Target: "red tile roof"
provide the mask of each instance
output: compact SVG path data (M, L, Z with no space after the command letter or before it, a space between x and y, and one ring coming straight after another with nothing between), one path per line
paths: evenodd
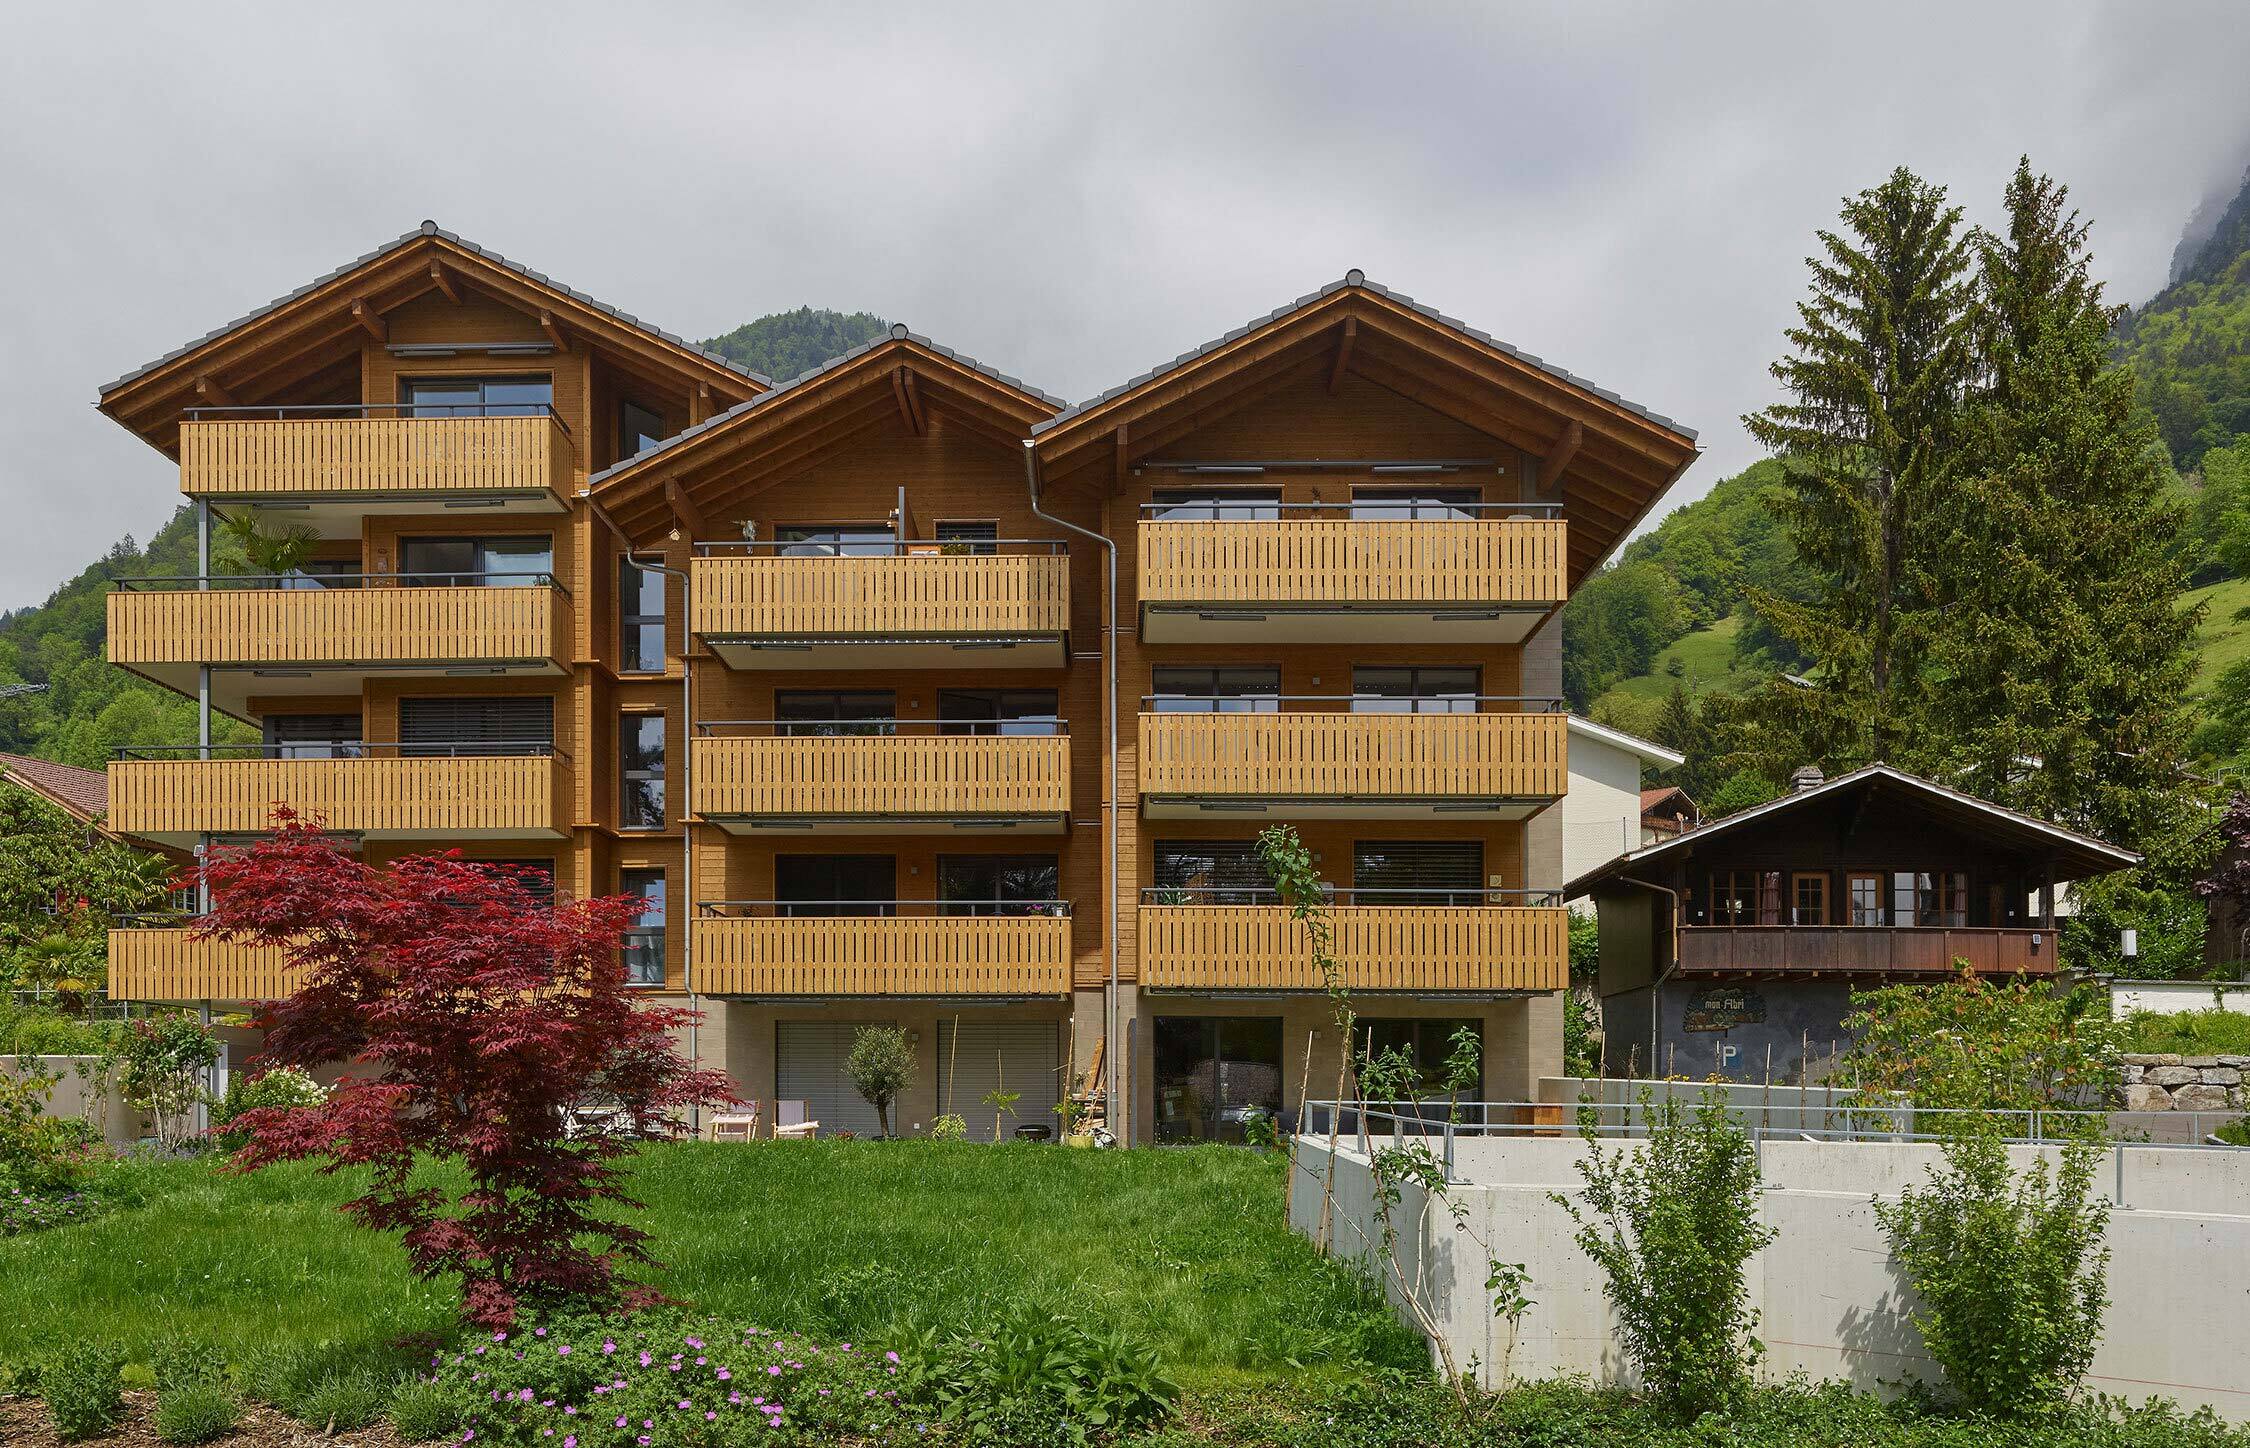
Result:
M1676 795L1685 796L1684 791L1678 786L1663 786L1640 790L1640 806L1644 814L1650 809Z
M19 755L0 753L0 777L37 793L81 816L91 818L105 814L107 807L107 781L105 772L85 769Z

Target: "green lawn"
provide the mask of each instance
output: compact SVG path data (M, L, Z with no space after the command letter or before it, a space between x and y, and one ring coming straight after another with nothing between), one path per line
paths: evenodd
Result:
M632 1175L663 1271L648 1278L671 1296L768 1326L871 1342L895 1341L920 1328L986 1323L1017 1298L1135 1327L1186 1384L1216 1386L1280 1377L1327 1365L1346 1372L1426 1362L1425 1349L1354 1280L1324 1261L1282 1223L1282 1164L1240 1149L1094 1152L1028 1145L828 1142L745 1145L673 1144L644 1151ZM74 1338L115 1338L143 1362L149 1346L175 1338L208 1342L238 1361L281 1343L373 1344L450 1325L451 1287L415 1282L392 1241L352 1225L333 1210L347 1186L295 1165L239 1176L202 1162L120 1167L112 1183L122 1205L92 1223L0 1241L0 1362L25 1359Z
M2250 579L2233 579L2183 594L2182 607L2204 606L2204 617L2194 642L2202 661L2193 687L2197 691L2206 690L2226 667L2250 657L2250 621L2235 619L2236 612L2250 606Z

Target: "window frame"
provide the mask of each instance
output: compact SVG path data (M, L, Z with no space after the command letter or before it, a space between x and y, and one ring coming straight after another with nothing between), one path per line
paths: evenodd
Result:
M665 781L669 750L667 710L637 710L621 713L618 735L618 768L617 827L621 833L658 833L668 828L671 803ZM647 786L654 785L655 821L648 823L634 801L633 785ZM633 751L647 743L647 725L654 722L655 764L648 764L646 752L636 756ZM647 794L637 797L646 803Z

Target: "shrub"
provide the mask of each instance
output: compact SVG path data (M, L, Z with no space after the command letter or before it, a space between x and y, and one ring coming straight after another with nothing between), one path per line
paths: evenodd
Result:
M1847 1080L1863 1090L1904 1095L1920 1108L1986 1111L2023 1111L2083 1105L2098 1109L2120 1077L2119 1042L2123 1033L2110 1021L2106 999L2095 990L2064 991L2048 980L1989 980L1965 972L1939 985L1905 984L1852 994L1854 1012L1843 1022L1854 1043L1844 1059Z
M325 1343L291 1343L278 1346L251 1358L244 1376L245 1391L252 1399L304 1421L311 1418L310 1396L314 1389L331 1376L350 1368L350 1354L341 1346Z
M958 1114L948 1113L937 1116L933 1121L930 1134L934 1140L965 1140L967 1132L966 1118Z
M96 1150L93 1129L80 1118L50 1116L46 1110L57 1076L33 1072L0 1072L0 1184L12 1184L31 1194L64 1191L81 1183L90 1174Z
M123 1421L122 1376L126 1355L114 1344L83 1344L40 1365L37 1385L62 1440L73 1441L105 1435Z
M409 1443L421 1443L451 1436L458 1431L462 1414L461 1405L446 1384L434 1378L414 1378L400 1385L392 1396L387 1415L399 1437Z
M174 1341L158 1348L152 1354L151 1367L159 1393L167 1393L197 1385L224 1385L226 1381L225 1362L216 1350L204 1344Z
M1604 1153L1592 1123L1582 1128L1589 1152L1579 1163L1589 1215L1567 1197L1553 1196L1577 1225L1575 1240L1602 1271L1628 1354L1659 1401L1688 1417L1737 1401L1750 1382L1751 1363L1762 1348L1753 1335L1756 1314L1747 1303L1745 1264L1776 1234L1759 1220L1757 1159L1751 1141L1727 1110L1723 1093L1708 1090L1692 1113L1674 1096L1655 1103L1645 1091L1640 1105L1650 1128L1641 1149Z
M1978 1412L2012 1416L2066 1398L2092 1360L2106 1303L2108 1203L2092 1194L2092 1177L2102 1151L2096 1143L2076 1140L2064 1148L2058 1170L2042 1156L2019 1180L2012 1171L2006 1145L1994 1135L1972 1135L1945 1141L1943 1166L1933 1165L1925 1189L1906 1188L1896 1203L1875 1202L1874 1209L1920 1302L1912 1316L1929 1353L1944 1369L1949 1387Z
M99 1214L101 1206L99 1200L80 1192L28 1192L7 1180L4 1172L0 1172L0 1239L85 1220Z
M369 1368L355 1368L331 1373L319 1380L304 1394L292 1414L308 1425L330 1433L355 1430L372 1424L382 1417L393 1396L393 1383Z
M238 1402L222 1384L197 1381L173 1390L160 1392L154 1423L157 1436L166 1443L185 1445L205 1443L229 1433L239 1421L240 1414Z
M981 1339L926 1334L915 1356L908 1391L933 1400L941 1416L966 1442L995 1445L1085 1443L1092 1439L1127 1436L1166 1420L1175 1409L1180 1391L1163 1373L1154 1350L1119 1329L1093 1329L1043 1309L1026 1306L1010 1312Z
M213 1137L219 1148L229 1152L237 1151L249 1141L251 1133L232 1124L252 1110L286 1110L320 1105L327 1100L327 1092L305 1069L284 1065L253 1076L239 1073L232 1075L222 1099L214 1105L211 1115Z
M903 1031L894 1026L862 1026L856 1033L845 1064L846 1073L856 1091L876 1109L882 1135L891 1135L889 1109L899 1095L912 1087L915 1077L914 1051Z
M128 1105L149 1113L155 1124L158 1143L165 1150L177 1149L186 1139L190 1111L207 1097L202 1081L222 1050L216 1038L194 1018L183 1014L134 1020L123 1037L120 1089Z

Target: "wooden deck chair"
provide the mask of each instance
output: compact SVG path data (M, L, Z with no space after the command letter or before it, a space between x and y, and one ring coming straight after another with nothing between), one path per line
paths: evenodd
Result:
M820 1123L810 1117L810 1102L803 1100L779 1100L776 1104L773 1133L776 1140L807 1140L816 1138Z
M713 1113L711 1119L711 1139L715 1141L752 1141L757 1140L762 1122L762 1101L744 1102L740 1110Z

